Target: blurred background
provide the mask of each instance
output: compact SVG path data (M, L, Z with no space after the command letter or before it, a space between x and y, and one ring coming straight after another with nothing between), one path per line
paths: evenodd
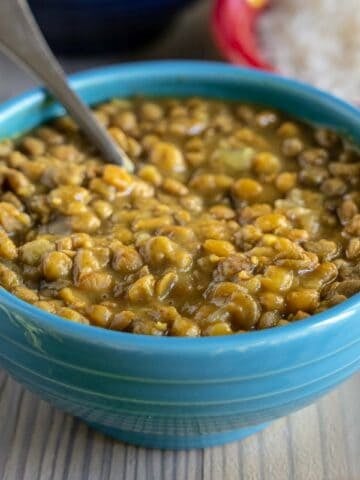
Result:
M305 81L360 105L360 15L359 0L243 0L28 0L48 42L68 72L101 65L136 60L176 58L222 60L272 71ZM0 56L0 101L5 99L32 85L34 82L17 69L11 62Z
M212 2L208 0L134 0L130 1L118 0L30 0L29 3L48 41L68 73L97 66L126 61L169 58L221 59L210 34L210 13ZM0 102L37 83L29 77L12 62L0 53Z

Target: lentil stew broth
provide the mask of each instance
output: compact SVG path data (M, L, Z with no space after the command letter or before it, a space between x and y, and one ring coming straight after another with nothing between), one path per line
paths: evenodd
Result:
M335 133L295 121L276 111L238 103L199 99L134 99L113 99L95 108L94 114L137 165L135 175L129 174L120 167L104 163L69 117L63 117L15 141L8 140L0 144L0 285L22 299L50 312L76 322L141 334L183 336L222 335L283 325L329 308L360 290L360 221L359 206L360 156L350 144Z

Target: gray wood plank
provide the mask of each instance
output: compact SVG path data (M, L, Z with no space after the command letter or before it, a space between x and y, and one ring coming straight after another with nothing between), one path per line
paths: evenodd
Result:
M359 425L360 421L359 407L360 381L360 374L359 374L337 391L339 395L346 440L347 453L349 465L349 478L352 480L358 480L360 476L360 429Z
M241 442L238 445L240 456L240 461L242 468L239 473L238 477L235 477L233 472L233 480L237 479L256 480L263 480L263 468L261 450L260 438L260 434L258 434L245 439Z
M286 480L291 478L292 464L289 447L289 437L288 424L286 419L280 419L271 426L272 433L271 435L266 431L262 432L259 436L262 446L261 452L262 454L262 461L267 477L279 480ZM284 449L280 450L275 445L282 445Z
M339 407L339 396L338 391L334 391L329 395L322 399L317 403L318 419L320 427L320 432L322 448L322 453L325 478L349 478L350 474L348 466L347 457L346 445L345 441L346 435L344 431L344 427L342 413Z
M293 461L294 480L300 480L305 478L309 480L318 480L324 478L324 474L322 460L321 439L316 406L311 406L306 409L306 416L299 414L295 414L288 417L289 429L292 444L291 453Z
M225 479L229 479L233 478L236 479L242 477L242 473L241 456L239 453L239 442L236 442L222 447L220 454L222 458L223 470L223 476Z

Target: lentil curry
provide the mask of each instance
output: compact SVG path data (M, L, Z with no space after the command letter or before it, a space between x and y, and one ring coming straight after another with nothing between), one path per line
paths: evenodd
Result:
M237 333L283 325L329 308L360 290L360 192L360 154L334 132L308 126L290 119L278 112L242 104L195 98L154 100L137 98L128 100L116 99L95 108L94 114L137 165L134 176L118 166L104 163L70 118L64 117L15 141L0 143L0 285L22 299L47 311L76 322L141 334L181 336L209 336Z

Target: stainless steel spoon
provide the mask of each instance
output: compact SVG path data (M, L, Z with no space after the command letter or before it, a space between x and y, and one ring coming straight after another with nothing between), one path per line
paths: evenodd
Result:
M133 164L124 151L117 146L104 127L97 122L89 109L69 86L62 68L52 53L33 16L26 0L0 0L0 48L20 65L39 78L53 95L67 110L90 140L98 149L105 159L109 162L121 165L131 172L134 168Z

